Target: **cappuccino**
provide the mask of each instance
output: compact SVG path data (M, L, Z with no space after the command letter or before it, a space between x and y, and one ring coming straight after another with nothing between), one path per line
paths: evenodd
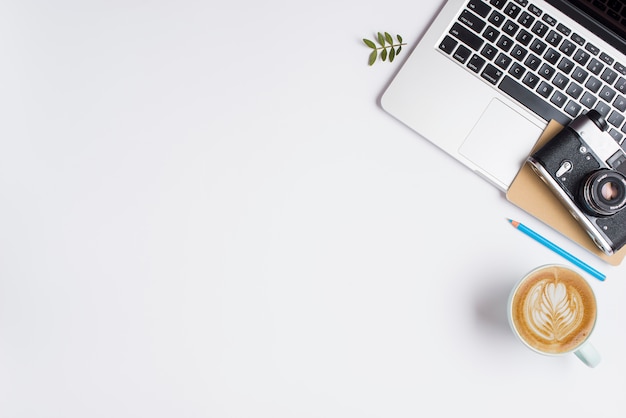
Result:
M562 266L551 265L535 270L527 275L512 292L510 303L510 319L514 330L527 345L537 351L547 354L560 354L577 350L587 339L594 327L597 313L596 300L592 289L585 279L574 271Z

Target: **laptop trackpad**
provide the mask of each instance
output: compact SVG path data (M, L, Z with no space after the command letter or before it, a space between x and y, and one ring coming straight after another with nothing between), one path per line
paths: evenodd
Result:
M510 185L544 128L536 125L499 100L494 98L488 106L460 148L459 152L487 173L501 182L506 188Z

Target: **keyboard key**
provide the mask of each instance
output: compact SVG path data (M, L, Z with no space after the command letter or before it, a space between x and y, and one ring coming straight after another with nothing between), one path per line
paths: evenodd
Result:
M509 51L513 45L513 41L511 39L504 35L502 35L498 41L497 44L498 47L505 52Z
M539 75L547 80L550 80L556 71L554 68L544 63L544 64L541 65L541 67L538 72Z
M548 49L544 55L544 59L550 63L551 64L555 65L558 61L561 55L557 51L552 48L548 48Z
M472 53L470 49L465 46L461 44L453 54L453 58L460 62L461 63L465 63L468 59Z
M490 0L490 4L498 9L502 9L502 8L506 2L506 0Z
M569 82L569 80L566 76L561 73L557 73L553 80L552 79L552 84L556 86L557 88L561 89L565 89Z
M490 6L482 1L478 0L470 0L467 6L468 8L476 13L480 16L484 18L486 18L491 8Z
M626 75L626 66L618 62L617 61L614 65L614 69L618 72L623 75Z
M570 99L564 109L565 112L573 118L575 118L580 112L582 108L579 104L571 100Z
M573 82L572 82L566 90L566 93L574 99L578 99L579 98L583 91L583 87Z
M622 112L626 111L626 99L624 96L618 95L613 103L613 106L617 109Z
M601 53L600 55L600 59L608 65L612 65L614 61L614 59L607 54L605 53Z
M585 85L586 88L594 93L597 93L600 88L602 84L601 81L596 78L592 76L589 79Z
M583 66L586 65L589 60L591 56L590 53L582 49L578 49L574 55L573 59L578 63Z
M563 42L559 48L559 50L563 53L568 56L571 56L574 52L576 50L576 46L571 42L567 40L563 41Z
M498 12L494 10L489 17L488 20L491 23L496 27L500 27L504 21L505 20L505 16Z
M598 101L594 109L597 110L605 119L611 110L611 106L607 103L601 100L599 101Z
M450 36L446 35L442 41L439 46L439 49L443 51L448 54L451 54L455 47L457 46L458 42Z
M538 85L537 91L542 97L547 98L548 98L553 90L553 87L547 83L543 81Z
M557 67L559 69L566 74L570 73L574 67L574 63L564 56L559 63Z
M474 54L468 62L467 65L468 68L476 73L477 73L481 70L484 65L486 61L478 55Z
M516 40L523 45L526 46L529 44L533 37L529 32L524 29L520 30L520 31L516 37Z
M526 28L530 28L530 27L535 20L535 16L534 18L529 12L524 11L520 16L518 20L519 23Z
M616 80L618 75L617 72L607 67L604 71L601 76L601 79L607 83L607 84L612 85L615 81Z
M585 70L580 67L578 67L573 71L572 76L572 78L581 83L583 83L586 79L588 75L588 74Z
M561 92L557 90L558 91L555 91L550 100L551 104L552 103L559 108L563 107L567 100L567 97Z
M576 43L581 46L583 46L585 43L585 39L583 38L579 35L575 33L574 32L571 36L571 39Z
M616 111L613 111L609 116L607 119L608 123L619 128L623 123L625 118L623 115Z
M537 36L542 37L548 32L549 28L547 25L539 21L538 21L532 26L534 27L530 30L537 35Z
M507 55L503 53L500 53L497 57L495 61L494 61L497 66L505 70L508 68L512 61L512 59Z
M535 113L540 117L546 121L553 119L564 125L570 122L571 118L561 112L519 83L510 77L505 75L499 86L500 89L507 94Z
M528 51L518 45L515 45L511 51L510 55L519 61L522 61L527 54Z
M624 94L626 94L626 79L622 77L620 77L615 84L615 88L620 92Z
M467 45L471 48L477 51L481 47L484 42L479 36L473 33L468 29L459 23L455 23L452 27L449 32L452 36L458 39Z
M544 14L542 18L542 20L548 24L548 25L552 26L556 25L557 22L556 19L549 15L545 14Z
M599 51L600 52L599 48L594 45L590 43L588 43L585 45L585 49L591 53L593 55L598 55Z
M511 67L508 73L517 79L520 79L521 77L525 72L526 71L524 67L518 63L514 63Z
M481 33L485 26L486 26L486 22L476 15L471 12L467 10L463 10L461 14L458 19L458 20L477 33Z
M489 41L491 42L495 42L499 36L500 32L492 26L489 26L483 33L483 37Z
M616 94L616 92L608 86L603 86L599 94L599 97L606 101L610 103L614 98Z
M555 47L559 45L559 44L563 38L564 37L552 29L545 38L547 42Z
M540 17L542 13L543 13L541 9L532 4L527 9L533 14L538 17Z
M487 43L485 45L481 51L481 55L487 59L487 60L491 60L495 57L498 52L498 50L492 45Z
M534 71L538 69L538 68L541 63L541 59L534 55L535 54L530 54L524 63L525 65Z
M539 55L543 54L547 46L547 44L536 37L531 44L530 49L534 52Z
M485 70L481 73L481 77L486 80L495 85L499 81L503 74L502 70L490 64L488 64L485 68Z
M532 89L534 89L538 83L540 81L539 80L538 76L530 72L527 72L522 81L525 85Z
M507 20L503 26L502 28L503 32L504 32L513 37L519 28L519 25L510 20Z
M521 11L521 7L513 3L508 3L504 10L505 14L514 19L518 16Z
M591 62L587 65L587 69L591 71L593 73L597 75L598 75L605 65L595 58L591 60Z
M571 32L570 28L560 23L558 23L556 28L557 30L566 36L569 36Z
M580 100L581 104L585 106L590 109L591 109L598 99L590 93L586 91L583 95L582 99Z

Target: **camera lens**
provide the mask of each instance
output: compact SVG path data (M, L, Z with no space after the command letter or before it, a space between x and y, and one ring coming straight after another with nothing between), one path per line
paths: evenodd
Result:
M626 203L626 178L622 173L606 169L591 173L584 183L582 191L583 200L588 209L594 214L601 216L610 216L616 213L622 209Z

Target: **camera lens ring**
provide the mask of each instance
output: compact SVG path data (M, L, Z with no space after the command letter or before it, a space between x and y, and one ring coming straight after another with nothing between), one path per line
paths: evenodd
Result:
M601 169L590 174L587 178L583 185L582 194L583 200L588 209L595 214L601 216L610 216L620 211L626 204L626 176L619 172L607 169Z
M587 111L586 115L601 131L605 131L608 129L608 125L606 121L598 111L594 109Z

